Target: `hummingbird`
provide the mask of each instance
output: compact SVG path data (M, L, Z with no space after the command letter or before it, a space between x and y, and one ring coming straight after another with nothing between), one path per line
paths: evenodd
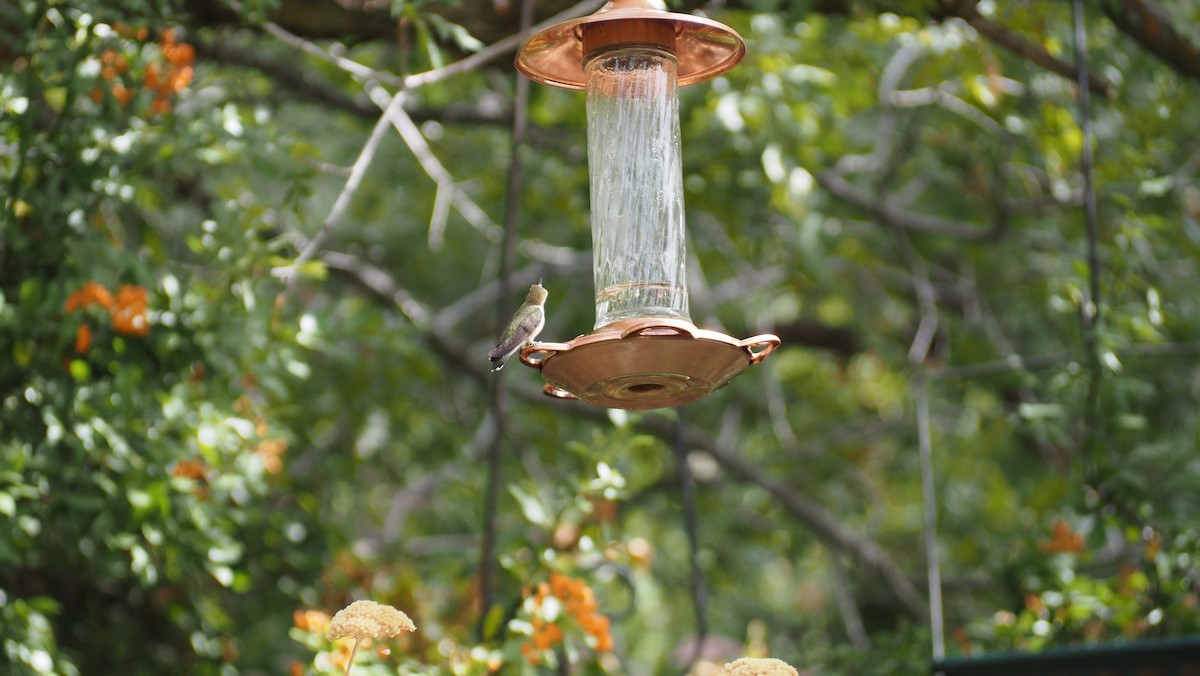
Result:
M491 361L493 372L501 370L509 359L523 347L532 343L545 324L544 304L548 294L545 288L539 282L531 286L524 302L516 312L504 331L499 344L489 352L488 356Z

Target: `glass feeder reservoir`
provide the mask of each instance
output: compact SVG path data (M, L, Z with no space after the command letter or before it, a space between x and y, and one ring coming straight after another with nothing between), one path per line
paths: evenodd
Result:
M594 332L565 343L535 343L521 351L521 361L542 371L548 395L561 398L578 398L598 406L633 409L670 407L702 398L766 356L780 343L775 335L762 335L742 340L693 326L689 315L686 282L686 250L677 87L711 78L735 66L744 55L744 43L734 30L712 20L654 9L645 0L612 0L594 15L557 24L531 37L518 51L517 69L535 81L569 89L586 90L596 315Z
M690 321L685 276L686 249L683 208L676 66L675 54L661 48L619 46L596 54L586 65L587 88L588 152L591 195L597 329L619 320L657 316Z

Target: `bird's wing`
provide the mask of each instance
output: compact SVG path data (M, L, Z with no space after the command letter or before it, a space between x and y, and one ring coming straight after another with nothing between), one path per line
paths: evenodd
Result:
M515 334L498 345L488 353L488 357L491 361L506 355L520 347L522 343L521 334Z
M489 352L488 359L494 359L513 352L532 339L540 329L544 314L540 311L530 313L514 326L510 327L511 331L499 345Z

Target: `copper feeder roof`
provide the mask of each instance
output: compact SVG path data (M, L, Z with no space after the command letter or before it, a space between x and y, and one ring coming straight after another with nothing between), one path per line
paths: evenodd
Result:
M724 385L751 365L761 362L781 343L775 335L761 335L739 340L715 331L700 329L686 321L661 318L620 320L566 343L534 343L521 350L520 360L527 365L539 369L547 384L543 390L550 397L582 400L604 408L651 409L677 406L703 398Z
M586 82L583 65L590 56L604 49L626 45L641 45L665 49L676 56L678 85L684 86L712 78L736 66L745 54L745 43L733 28L706 18L660 10L652 6L648 0L611 0L594 14L554 25L534 35L523 44L516 57L516 67L524 76L541 83L571 90L585 90Z

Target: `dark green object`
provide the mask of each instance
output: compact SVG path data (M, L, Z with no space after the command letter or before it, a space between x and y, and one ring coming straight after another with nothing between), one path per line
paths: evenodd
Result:
M974 658L951 659L933 663L930 672L936 676L1111 676L1200 676L1200 636L1179 639L1052 650L1039 653L1007 653Z

